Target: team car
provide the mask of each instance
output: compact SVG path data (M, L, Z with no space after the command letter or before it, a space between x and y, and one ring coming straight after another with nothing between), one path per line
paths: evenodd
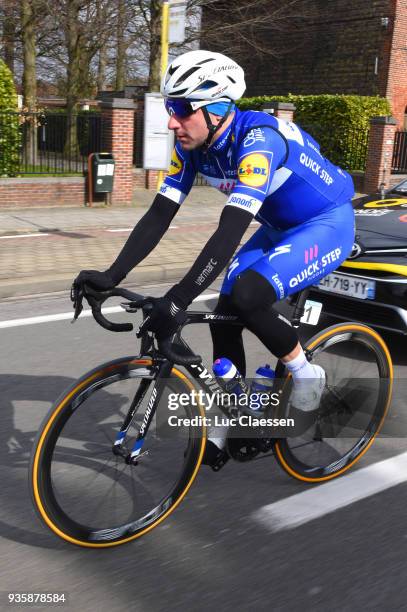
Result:
M323 303L323 312L340 319L359 321L375 327L407 335L407 179L389 190L382 193L355 199L353 203L355 212L356 225L355 242L348 258L335 272L328 275L311 289L310 299Z

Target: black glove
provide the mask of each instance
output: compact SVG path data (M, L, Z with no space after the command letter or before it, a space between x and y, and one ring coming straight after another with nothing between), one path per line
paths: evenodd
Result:
M109 271L102 272L95 270L82 270L79 274L73 281L74 286L83 286L84 283L89 284L93 288L97 290L106 290L111 289L115 287L117 283L113 279Z
M185 311L174 303L175 302L167 297L161 297L159 298L149 298L148 301L153 304L153 308L151 312L140 328L139 332L147 330L155 333L157 340L161 341L171 336L177 331L181 324L185 322L187 315Z

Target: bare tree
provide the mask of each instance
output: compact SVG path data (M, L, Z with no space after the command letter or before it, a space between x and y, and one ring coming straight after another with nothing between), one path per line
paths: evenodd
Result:
M21 35L23 47L23 61L24 65L23 74L23 97L24 107L29 111L34 111L37 105L36 74L36 43L35 20L35 0L21 0Z
M3 57L6 64L14 75L15 63L15 49L17 34L18 11L15 2L12 0L3 0L2 7L0 4L0 17L2 24L2 35Z
M106 78L106 74L108 59L108 50L107 46L109 38L109 35L105 35L101 41L97 56L97 73L96 84L98 90L103 90L105 87ZM100 23L107 18L106 11L106 6L101 3L102 2L97 2L96 9L96 13L97 23Z
M97 87L102 90L108 81L118 89L122 89L129 78L139 82L148 83L149 90L157 90L160 85L162 0L20 0L19 4L12 0L3 0L3 55L6 51L4 32L12 32L15 40L9 51L9 61L17 65L17 74L23 71L23 65L29 68L33 49L26 55L32 36L16 14L15 6L41 6L41 10L34 10L34 25L37 77L50 83L50 74L66 99L69 114L73 114L80 98L92 95ZM225 0L186 0L187 22L185 43L171 45L170 54L174 56L196 46L225 52L248 69L253 70L253 62L282 53L273 40L276 32L293 32L306 22L313 6L317 6L316 0L288 0L284 3L279 0L235 0L233 7ZM35 30L36 13L42 24ZM8 24L5 28L5 17L8 9Z
M65 90L67 114L67 137L65 149L65 154L69 156L75 156L78 148L77 135L77 121L76 114L80 98L90 96L94 93L96 82L96 75L92 68L93 61L103 49L108 38L108 34L112 27L112 19L113 11L109 0L47 0L48 9L56 26L48 40L50 44L48 58L56 66L65 82Z
M107 49L107 45L105 44L99 49L98 58L97 78L96 80L97 90L100 91L105 89L106 83L106 73L108 60Z
M186 34L184 42L171 45L170 54L174 56L198 46L226 53L249 69L252 61L261 58L280 55L282 50L274 43L273 32L292 32L299 28L313 16L315 0L288 0L284 3L279 0L235 0L232 6L229 0L186 0ZM161 30L162 2L158 0L125 0L138 6L138 10L135 15L137 46L149 52L144 61L148 75L148 90L159 90L161 61ZM145 26L140 29L140 22Z
M198 29L194 27L188 29L186 45L199 37L201 47L215 50L226 53L245 66L255 59L281 55L284 51L275 44L273 34L277 32L283 32L290 33L297 30L315 16L315 0L288 0L284 3L279 0L235 0L232 8L229 1L221 0L189 0L188 9L191 15L196 15L197 11L202 10L202 18Z
M127 45L126 44L126 4L125 0L117 0L117 30L116 65L116 75L115 90L122 90L125 84L126 56Z
M150 16L148 25L149 27L149 35L150 39L149 44L149 49L150 53L149 60L149 70L148 91L158 91L160 86L161 68L161 34L162 12L162 3L158 0L151 0L150 5Z

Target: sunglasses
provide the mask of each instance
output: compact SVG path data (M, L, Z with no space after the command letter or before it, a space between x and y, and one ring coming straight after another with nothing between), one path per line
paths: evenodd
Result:
M191 115L195 112L188 100L180 98L166 98L165 101L165 107L167 111L170 116L175 115L180 118L185 118Z

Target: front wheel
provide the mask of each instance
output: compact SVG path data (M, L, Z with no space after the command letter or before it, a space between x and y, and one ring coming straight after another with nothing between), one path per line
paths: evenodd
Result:
M60 397L44 420L33 448L30 470L30 485L35 507L44 523L56 534L68 542L87 547L100 548L123 544L141 536L155 527L177 507L194 481L201 463L206 441L204 427L168 427L168 411L170 394L190 393L194 388L190 380L176 368L172 369L170 377L164 381L164 390L136 464L127 462L128 455L151 407L156 373L150 360L125 357L105 364L85 375ZM188 404L180 407L173 414L185 419L205 415L201 406ZM129 412L134 413L119 455L115 452L118 434Z
M380 335L367 326L354 323L342 323L330 327L320 332L307 342L306 349L312 362L321 366L325 371L326 383L319 407L314 413L302 413L294 410L299 423L292 437L278 440L275 445L276 458L283 469L295 478L310 483L326 481L342 474L352 467L370 447L381 428L391 403L393 374L391 357L387 347Z

